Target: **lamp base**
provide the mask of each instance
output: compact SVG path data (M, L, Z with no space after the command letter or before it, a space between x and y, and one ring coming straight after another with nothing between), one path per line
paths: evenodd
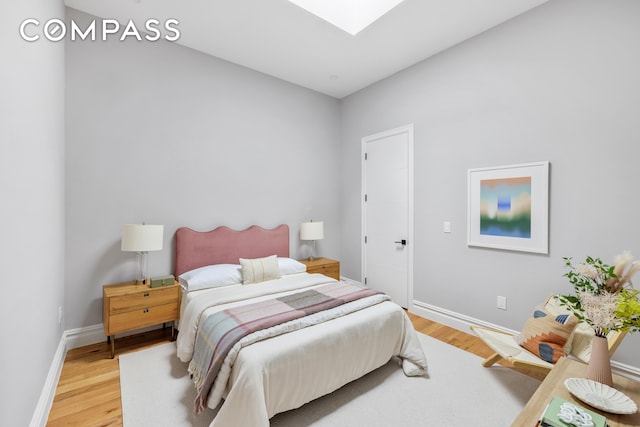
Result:
M145 252L139 252L139 265L140 269L138 278L136 281L136 285L148 285L150 282L148 271L148 252L144 251Z
M308 261L313 261L316 257L313 256L316 254L316 242L314 239L312 242L311 252L309 256Z

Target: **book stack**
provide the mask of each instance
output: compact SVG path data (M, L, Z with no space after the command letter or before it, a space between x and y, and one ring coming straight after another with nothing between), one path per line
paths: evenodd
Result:
M597 413L556 396L552 398L550 402L545 409L535 427L607 427L607 422L605 417Z

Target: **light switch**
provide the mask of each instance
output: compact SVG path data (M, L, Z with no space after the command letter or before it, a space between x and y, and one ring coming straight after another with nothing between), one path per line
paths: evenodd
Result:
M444 233L451 233L451 222L447 221L446 220L443 224L443 229Z

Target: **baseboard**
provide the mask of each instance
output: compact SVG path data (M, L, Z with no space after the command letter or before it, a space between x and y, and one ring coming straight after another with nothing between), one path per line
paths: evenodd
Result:
M640 368L625 364L612 360L611 363L612 372L617 374L623 376L630 378L636 381L640 382Z
M45 427L54 398L61 371L63 366L67 351L71 349L98 343L106 340L103 324L96 325L68 330L63 333L57 348L37 405L31 420L30 427ZM159 327L159 326L144 328L117 336L125 336L131 334L143 332Z
M355 285L362 286L361 282L355 280L342 276L341 275L340 280L350 284Z
M98 343L106 340L103 324L96 325L80 328L72 329L65 332L67 349L72 349Z
M461 331L469 333L471 326L482 326L495 329L509 333L517 333L518 331L511 330L507 328L487 322L465 315L435 306L414 300L410 311L418 315Z
M58 382L66 354L66 338L65 333L63 333L55 353L37 405L34 412L30 423L30 427L43 427L46 425L48 417L54 398Z
M470 328L472 325L486 327L510 333L517 333L520 331L515 331L510 329L442 308L419 301L414 300L409 311L427 319L432 320L445 325L464 332L470 333ZM630 378L636 381L640 381L640 368L621 363L612 359L611 364L612 372L616 374Z

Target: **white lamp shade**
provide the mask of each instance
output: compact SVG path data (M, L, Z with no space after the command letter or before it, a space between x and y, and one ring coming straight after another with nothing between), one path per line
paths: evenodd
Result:
M323 222L321 221L315 222L306 222L301 224L300 231L300 240L320 240L324 238Z
M144 252L162 250L163 244L163 225L129 224L122 225L121 249L122 251L133 252Z

